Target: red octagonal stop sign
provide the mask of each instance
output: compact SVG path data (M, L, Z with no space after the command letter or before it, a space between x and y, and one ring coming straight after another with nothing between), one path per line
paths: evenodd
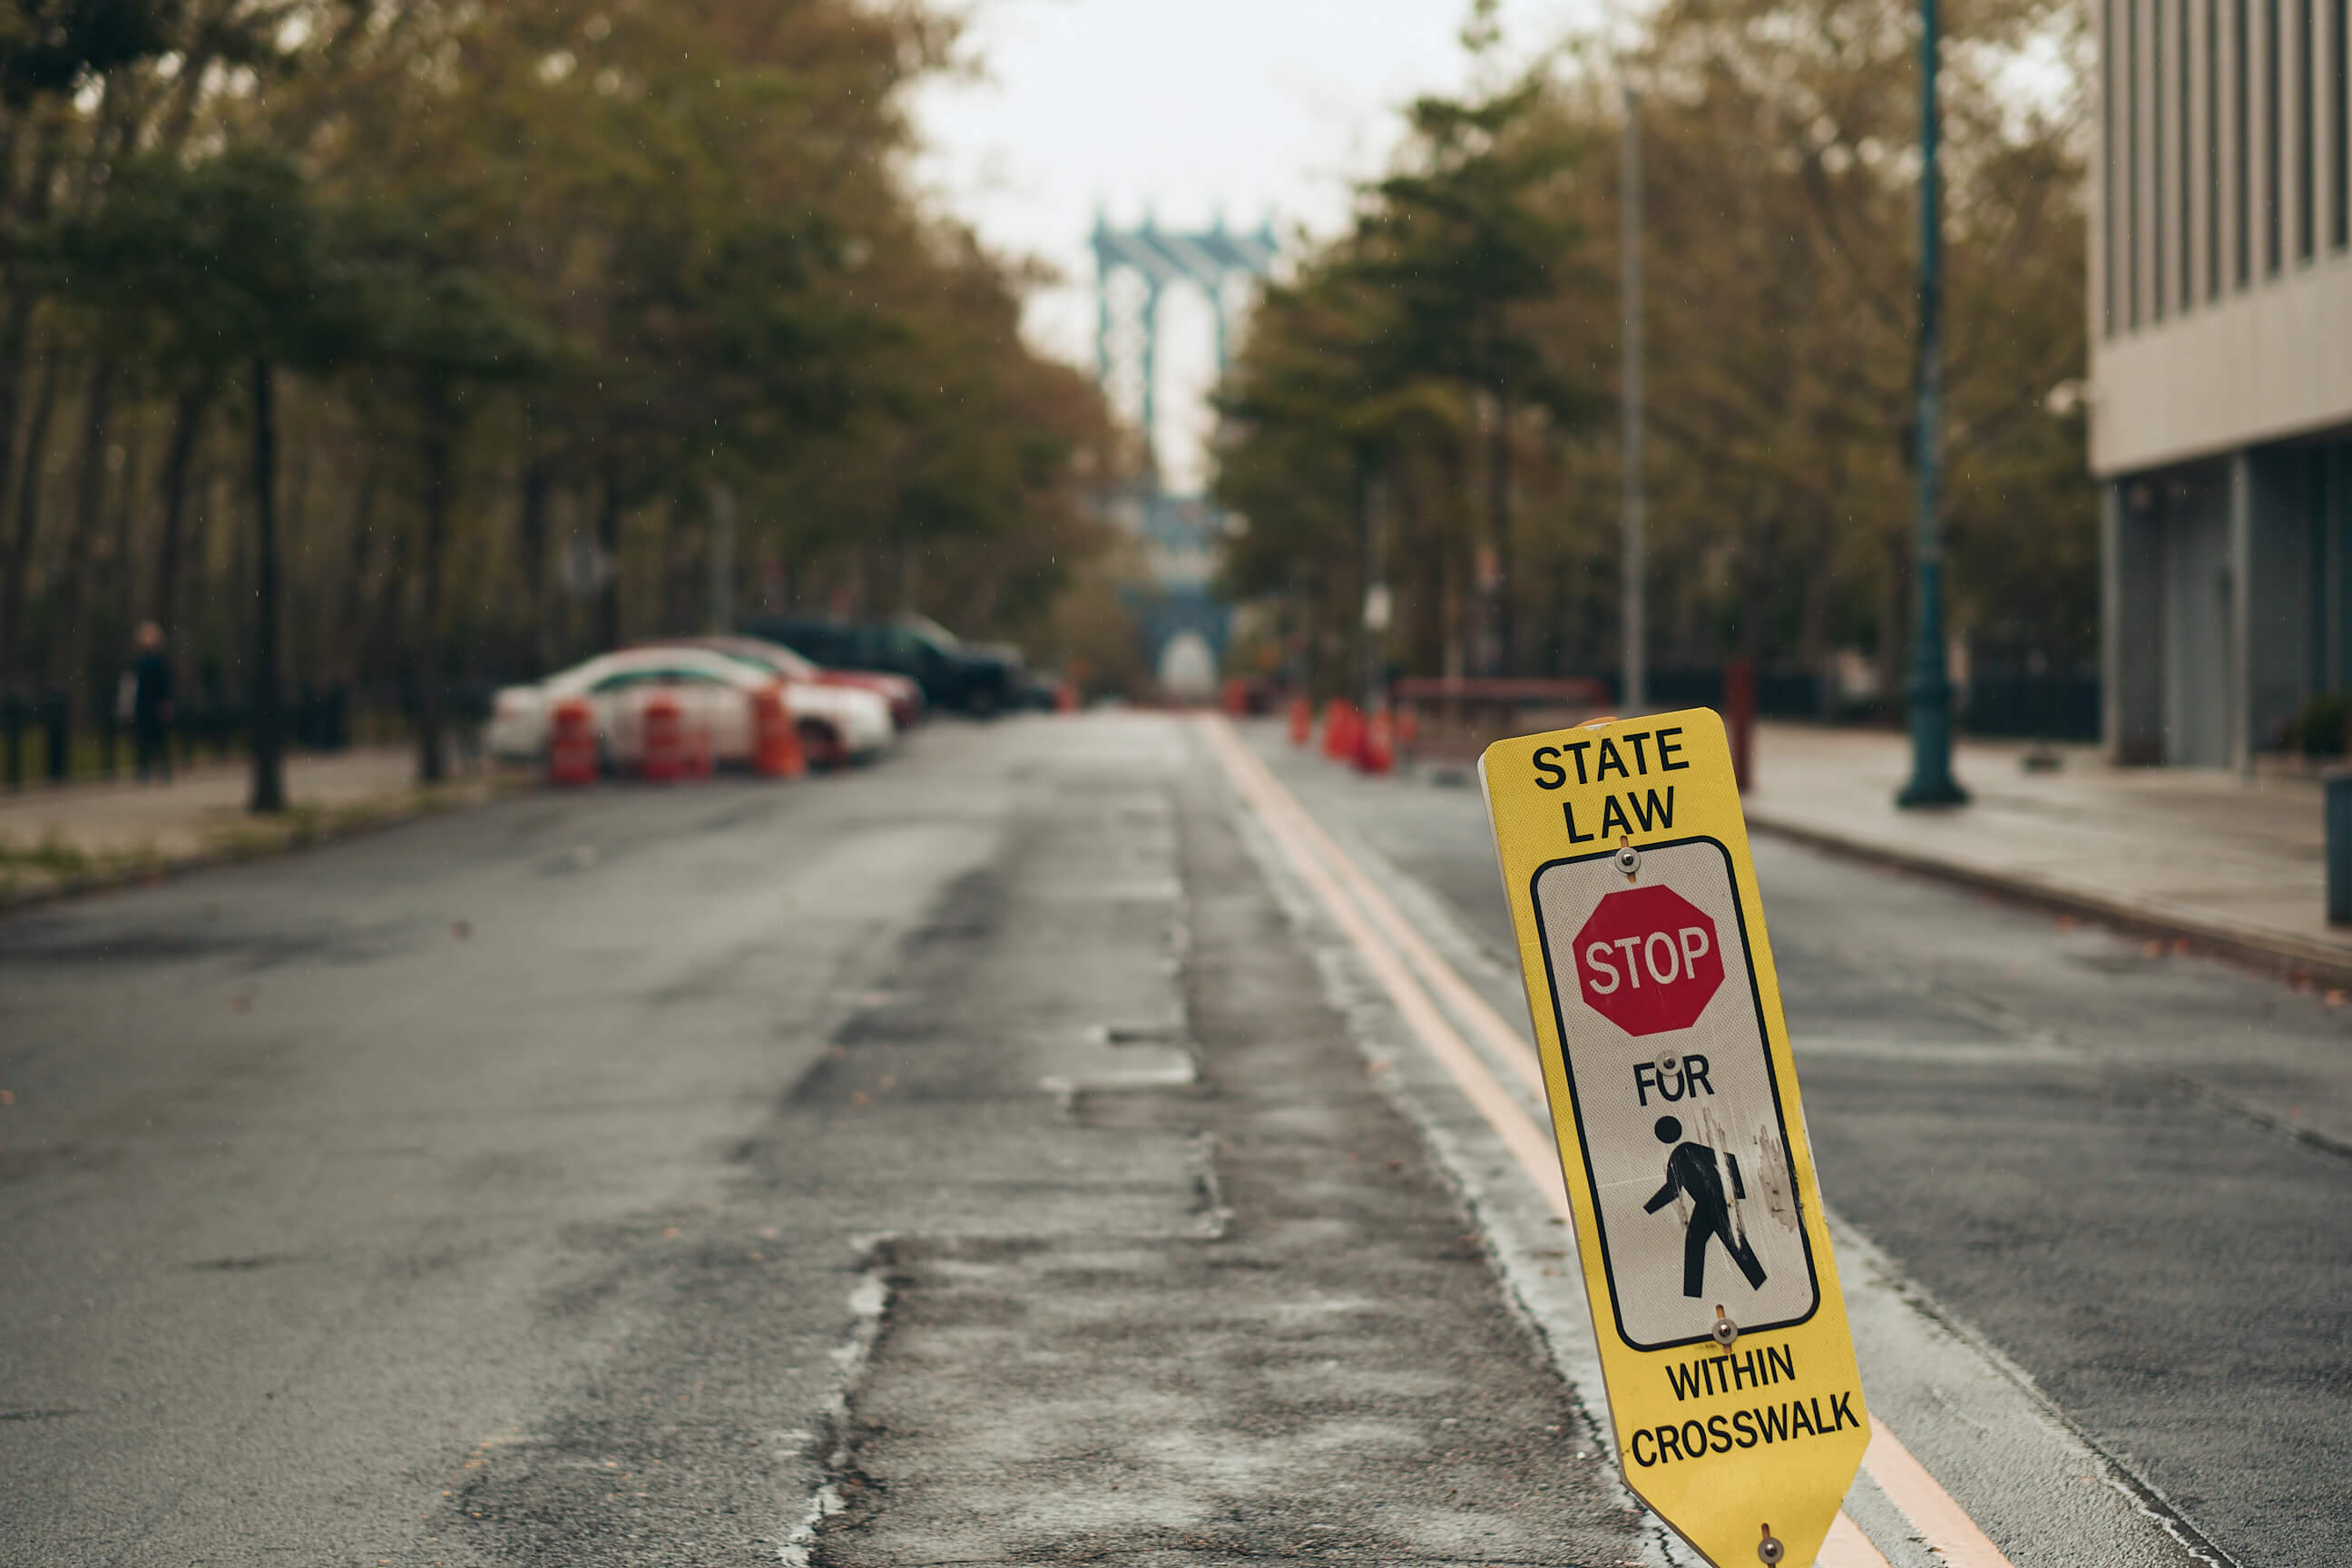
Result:
M1638 1036L1691 1027L1722 984L1724 973L1715 921L1669 888L1652 886L1612 893L1604 897L1575 939L1575 956L1584 1000L1631 1035Z

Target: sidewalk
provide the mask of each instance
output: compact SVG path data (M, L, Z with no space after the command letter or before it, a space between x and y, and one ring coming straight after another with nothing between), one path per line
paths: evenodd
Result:
M286 848L429 811L474 803L492 788L488 774L465 775L428 792L414 784L415 751L405 745L362 748L328 755L289 754L285 769L290 810L275 817L256 817L245 810L250 784L249 763L241 758L179 770L171 784L145 787L125 779L0 793L0 909L61 893L162 876L173 870Z
M1753 828L2042 901L2158 936L2184 936L2230 955L2336 987L2352 987L2352 931L2325 922L2322 794L2314 780L2263 775L2248 780L2221 769L2113 769L2091 747L2063 747L2061 771L2031 774L2021 768L2025 743L1961 742L1954 771L1974 799L1968 807L1902 812L1892 802L1908 773L1908 739L1896 732L1766 723L1757 734L1754 784L1745 802Z

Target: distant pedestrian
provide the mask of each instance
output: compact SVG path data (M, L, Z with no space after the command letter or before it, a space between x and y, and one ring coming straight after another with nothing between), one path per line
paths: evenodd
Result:
M136 632L134 660L127 674L138 779L144 784L152 775L167 784L172 778L167 728L173 715L172 670L160 625L151 619L141 624Z

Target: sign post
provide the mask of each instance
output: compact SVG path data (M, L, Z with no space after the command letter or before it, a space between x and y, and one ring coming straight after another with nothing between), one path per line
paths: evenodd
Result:
M1727 737L1716 712L1692 710L1497 742L1485 752L1481 769L1600 1351L1617 1452L1632 1489L1716 1568L1813 1563L1870 1441L1868 1416L1825 1224Z

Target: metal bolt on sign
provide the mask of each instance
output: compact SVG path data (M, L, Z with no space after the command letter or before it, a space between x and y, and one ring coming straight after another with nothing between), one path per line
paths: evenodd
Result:
M1622 842L1615 854L1615 863L1619 870L1630 879L1638 871L1641 853L1627 842Z
M1716 1343L1721 1348L1728 1350L1738 1337L1739 1328L1737 1322L1728 1318L1721 1305L1717 1304L1715 1309L1716 1320L1709 1331Z
M1771 1533L1769 1525L1767 1521L1762 1526L1762 1537L1757 1548L1757 1554L1759 1560L1769 1567L1781 1563L1785 1552L1784 1543Z

